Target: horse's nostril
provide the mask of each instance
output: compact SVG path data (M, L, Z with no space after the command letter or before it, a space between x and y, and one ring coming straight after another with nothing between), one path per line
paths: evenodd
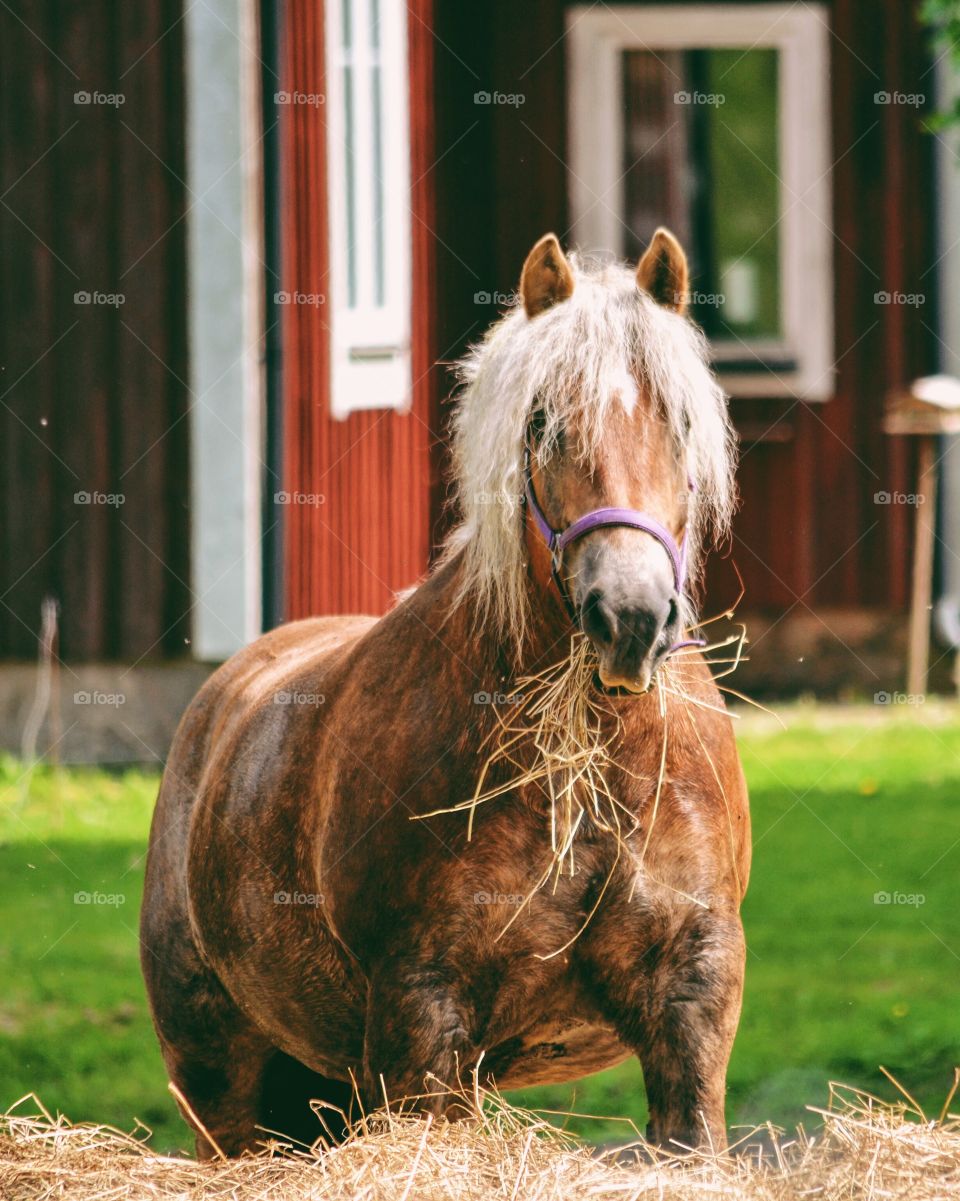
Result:
M581 623L584 633L598 645L611 646L615 640L617 625L616 618L612 610L606 603L601 592L597 590L591 590L587 595L581 607Z
M679 607L676 599L671 599L669 603L668 613L665 625L669 630L677 624L679 617Z

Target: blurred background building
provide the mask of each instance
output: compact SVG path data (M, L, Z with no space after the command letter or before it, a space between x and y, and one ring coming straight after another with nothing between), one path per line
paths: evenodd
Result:
M691 253L694 314L709 336L742 443L741 503L731 547L710 566L705 612L720 612L738 596L754 644L742 685L769 692L875 690L896 686L901 672L916 480L911 442L884 435L880 422L890 389L938 369L960 373L960 178L953 135L924 126L952 84L909 0L835 0L831 3L594 3L433 0L86 0L86 4L25 0L2 12L0 191L2 404L1 741L17 747L34 690L43 598L56 599L60 688L70 709L52 729L67 757L160 757L178 710L210 666L277 622L316 613L382 612L425 572L446 525L444 473L448 366L508 303L528 247L549 228L571 247L635 258L658 223L672 225ZM938 542L944 634L952 631L960 457L945 445L945 509ZM102 689L130 696L122 712L70 705L70 695ZM947 641L933 655L944 682Z

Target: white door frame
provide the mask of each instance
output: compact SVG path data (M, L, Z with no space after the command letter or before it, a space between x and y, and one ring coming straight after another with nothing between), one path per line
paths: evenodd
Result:
M185 15L187 166L187 243L191 469L190 474L192 622L192 653L196 659L217 661L229 656L260 633L262 596L261 510L265 376L262 360L264 309L260 62L257 0L206 0L189 6Z

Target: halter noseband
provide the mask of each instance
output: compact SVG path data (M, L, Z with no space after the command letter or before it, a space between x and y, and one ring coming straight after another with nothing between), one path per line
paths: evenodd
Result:
M682 594L686 580L686 538L679 545L667 528L653 517L636 510L612 507L596 509L582 516L562 530L555 530L547 520L537 500L534 489L530 464L530 449L528 444L525 448L524 473L526 503L538 530L551 553L554 578L566 603L566 591L561 587L560 570L561 556L566 547L593 530L606 527L626 527L641 530L656 539L666 550L672 566L675 586L678 594ZM689 486L692 491L694 486L691 480Z

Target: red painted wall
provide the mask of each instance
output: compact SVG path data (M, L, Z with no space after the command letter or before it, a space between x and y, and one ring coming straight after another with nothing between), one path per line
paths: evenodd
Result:
M352 414L343 421L331 419L329 336L325 310L332 301L328 254L324 113L322 106L286 106L281 115L281 290L324 293L326 306L286 306L282 309L283 489L323 495L322 505L291 505L284 510L285 619L318 614L385 611L397 590L415 583L426 570L430 551L431 509L437 486L430 455L437 423L433 275L433 41L430 32L432 0L414 0L409 5L409 33L413 263L413 403L409 414L379 411ZM296 0L288 5L281 57L281 89L324 93L323 4Z

